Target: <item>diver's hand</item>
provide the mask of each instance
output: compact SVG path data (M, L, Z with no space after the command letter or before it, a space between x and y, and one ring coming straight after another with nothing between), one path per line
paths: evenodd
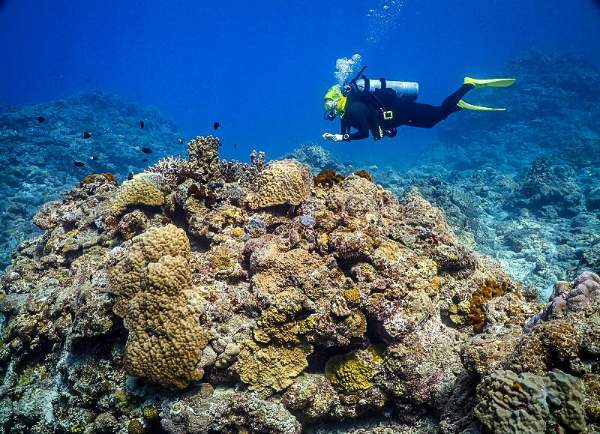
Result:
M336 142L342 141L343 140L343 136L342 134L338 134L324 133L322 137L325 140L330 140Z

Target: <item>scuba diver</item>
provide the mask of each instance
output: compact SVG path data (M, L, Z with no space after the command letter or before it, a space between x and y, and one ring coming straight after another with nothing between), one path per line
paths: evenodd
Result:
M339 85L332 86L325 95L325 119L332 121L339 116L341 121L341 134L323 133L323 139L338 142L364 139L369 137L370 132L376 141L385 137L394 137L397 133L397 128L403 125L424 128L431 128L451 114L463 110L490 111L505 111L505 108L493 108L469 104L462 99L471 89L487 87L500 88L512 86L516 80L511 78L491 79L477 79L465 77L463 85L456 91L446 98L440 106L435 106L416 102L420 84L413 82L389 81L384 79L370 80L363 74L365 66L355 78L343 87ZM353 127L356 131L352 132Z

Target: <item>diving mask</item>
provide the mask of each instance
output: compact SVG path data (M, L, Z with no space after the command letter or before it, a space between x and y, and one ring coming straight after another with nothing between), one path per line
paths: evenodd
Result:
M337 105L335 101L331 99L327 99L325 102L325 106L324 119L331 121L335 120L336 116L337 116L336 111L336 105Z

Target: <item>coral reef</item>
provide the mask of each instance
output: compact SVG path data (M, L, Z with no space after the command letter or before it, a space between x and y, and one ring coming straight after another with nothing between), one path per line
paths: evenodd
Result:
M336 175L335 182L315 182L306 166L290 159L265 163L257 153L248 164L223 161L218 156L219 140L200 136L189 143L187 160L165 160L118 186L112 178L100 175L87 178L59 201L46 204L33 219L45 233L21 245L0 281L3 297L0 308L7 318L0 350L0 432L167 432L171 433L250 432L298 433L303 432L480 432L485 429L508 433L521 429L598 431L598 371L600 367L599 277L588 271L572 282L558 282L552 303L542 307L492 259L478 254L459 240L441 212L414 190L401 199L363 174Z
M475 415L490 432L507 433L582 432L586 430L583 383L579 379L560 371L553 371L542 377L534 374L526 373L518 375L511 371L499 370L486 377L477 389L478 401L475 411Z
M156 111L142 108L126 102L116 97L97 93L86 93L68 99L17 108L8 108L0 113L0 139L2 175L0 179L0 272L10 263L10 253L24 240L41 234L30 221L38 208L46 202L57 199L87 175L102 173L124 180L130 172L138 172L156 161L161 155L183 153L186 149L179 143L180 133L175 126ZM91 132L90 139L82 139L83 131ZM142 147L154 150L151 154L142 153ZM46 119L42 124L36 120L41 114ZM74 161L81 161L85 166L75 167ZM138 126L143 118L145 125L143 129Z

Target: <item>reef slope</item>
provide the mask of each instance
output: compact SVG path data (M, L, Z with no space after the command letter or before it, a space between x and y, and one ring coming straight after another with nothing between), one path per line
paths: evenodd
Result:
M200 136L188 144L189 159L165 159L120 185L107 175L90 175L58 201L43 206L33 220L45 233L21 245L0 281L3 294L1 309L7 317L0 352L0 430L7 433L167 433L434 432L594 432L600 428L600 277L588 271L571 282L558 282L552 302L547 307L525 297L519 285L492 259L479 255L457 239L440 211L415 192L401 201L365 175L311 177L307 166L290 159L264 163L264 156L256 153L249 164L223 161L218 156L219 140Z

